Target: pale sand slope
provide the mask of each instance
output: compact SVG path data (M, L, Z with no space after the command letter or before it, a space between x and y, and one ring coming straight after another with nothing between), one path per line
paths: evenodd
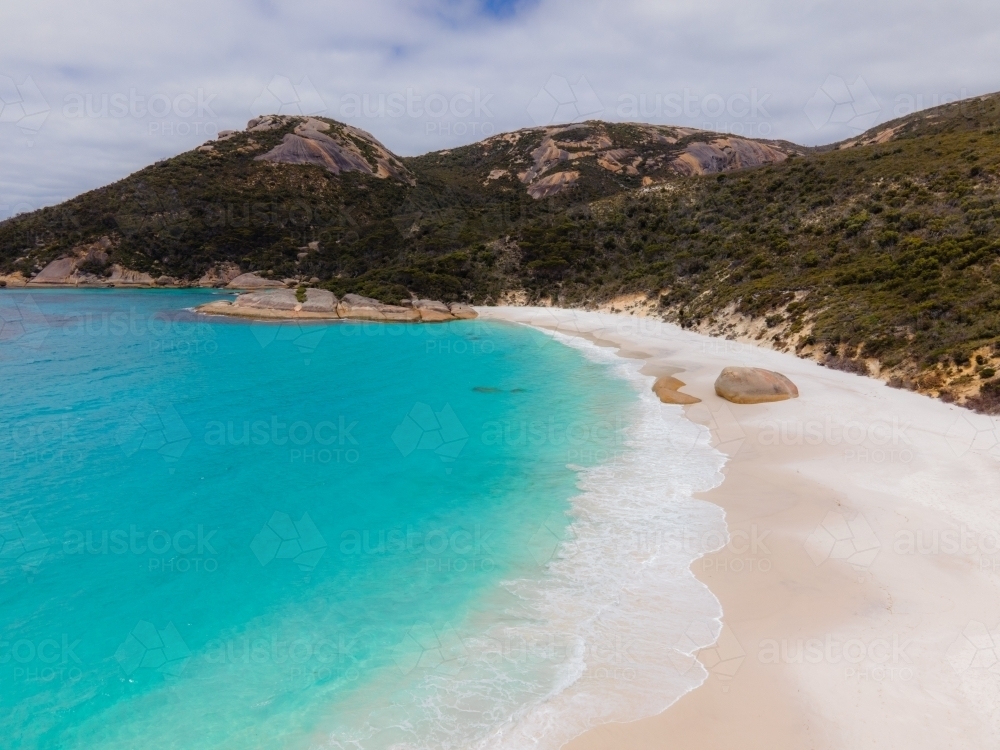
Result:
M540 308L478 308L482 318L529 323L619 346L623 355L646 357L649 375L676 374L703 403L683 408L690 418L710 428L715 446L730 456L723 485L705 496L726 510L731 539L726 548L695 563L695 572L721 600L725 625L718 646L698 654L711 673L706 683L661 714L635 723L599 726L566 745L570 750L672 748L722 749L987 748L1000 744L1000 421L865 378L830 370L793 356L700 335L646 319ZM726 365L758 366L783 372L796 383L802 396L797 400L758 405L731 405L714 394L713 381Z

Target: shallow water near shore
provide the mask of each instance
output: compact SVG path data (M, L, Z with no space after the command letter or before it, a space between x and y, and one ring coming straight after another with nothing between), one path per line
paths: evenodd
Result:
M0 601L0 731L16 747L361 747L443 747L556 746L584 720L615 720L658 710L704 678L687 655L718 616L717 603L685 569L700 551L667 543L672 532L716 530L722 519L689 496L711 482L721 464L702 434L679 415L650 405L632 369L604 353L569 346L533 329L493 322L465 321L437 325L253 323L195 316L187 309L219 297L214 291L45 290L0 292L0 359L5 379L0 401ZM660 612L627 603L640 582ZM665 449L674 458L656 467L649 462Z

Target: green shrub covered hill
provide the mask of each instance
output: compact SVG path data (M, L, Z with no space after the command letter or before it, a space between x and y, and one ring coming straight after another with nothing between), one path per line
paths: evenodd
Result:
M99 280L115 264L184 286L225 265L271 277L397 302L411 296L479 304L520 303L628 311L676 322L682 326L785 350L989 412L1000 411L1000 135L1000 94L926 110L879 126L851 141L813 149L779 141L759 141L686 128L591 121L501 134L471 145L410 158L398 157L364 131L323 118L269 116L252 120L246 128L64 203L0 222L0 273L9 280L29 280L53 260L81 254L80 247L108 237L107 262L88 260L80 268Z

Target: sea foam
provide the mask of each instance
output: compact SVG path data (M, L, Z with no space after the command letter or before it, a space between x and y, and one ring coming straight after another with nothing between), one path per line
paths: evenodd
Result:
M332 738L333 747L450 748L554 750L590 727L609 722L626 722L657 714L706 680L708 673L695 656L698 650L715 642L720 632L722 611L718 600L690 569L694 561L728 541L723 509L693 496L720 484L725 457L709 445L709 430L686 419L680 407L661 404L650 390L652 379L639 373L643 362L624 359L583 339L552 333L553 339L580 350L589 360L605 364L636 391L637 399L628 406L624 427L602 462L590 468L576 466L579 494L573 498L568 517L551 517L533 536L533 551L543 569L540 575L504 581L492 604L493 618L459 624L453 637L429 636L448 669L437 668L395 691L388 705L370 713L360 727Z

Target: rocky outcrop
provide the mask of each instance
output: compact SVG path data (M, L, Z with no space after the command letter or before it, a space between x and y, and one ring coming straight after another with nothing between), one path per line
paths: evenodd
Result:
M241 271L238 265L230 263L223 263L210 267L206 273L197 281L197 286L202 287L211 287L224 286L241 275Z
M149 273L129 269L119 264L112 264L109 272L104 270L109 261L109 254L112 244L108 237L103 237L97 242L73 248L70 254L50 262L46 267L28 282L29 285L49 285L150 287L157 283ZM174 283L173 278L163 277L170 283Z
M306 300L302 305L302 310L306 312L323 313L335 313L339 302L335 295L327 290L313 288L305 289Z
M198 308L200 312L242 317L271 319L294 318L337 319L375 321L418 322L441 322L478 317L475 310L468 306L459 304L447 305L439 301L417 300L399 306L383 304L377 300L353 294L345 295L341 301L330 291L315 288L299 289L280 288L248 292L240 295L233 301L220 301L209 303Z
M413 307L396 306L383 304L377 300L354 294L346 294L337 307L337 313L341 318L361 320L382 321L417 321L421 319L419 311Z
M125 268L118 264L112 265L112 272L110 276L107 280L116 286L150 286L154 285L154 281L150 274Z
M570 156L569 152L559 147L552 137L546 137L538 147L530 153L533 163L529 169L519 175L519 179L524 183L529 184L560 162L568 160Z
M728 367L723 369L715 384L716 393L721 397L733 403L742 404L751 404L780 401L799 397L798 389L788 378L779 373L759 368L737 367Z
M642 162L642 158L637 156L635 150L622 148L624 149L611 149L605 152L597 159L598 165L607 170L616 173L624 171L630 175L638 175L637 165Z
M451 313L448 305L439 301L423 300L416 300L412 302L412 307L419 313L420 319L425 322L437 322L451 320L455 318Z
M576 171L564 171L541 178L528 187L528 192L534 200L538 200L555 195L573 186L579 178L580 173Z
M28 281L20 272L16 272L6 275L0 274L0 288L7 287L22 287L27 285Z
M678 390L686 384L671 376L664 376L657 379L653 385L652 389L662 403L686 405L691 404L700 403L702 400L688 394L683 393Z
M235 289L252 289L275 288L284 288L284 283L276 280L265 279L251 272L238 275L226 284L226 288Z
M400 161L370 134L357 128L339 124L335 127L321 120L309 118L295 127L294 132L285 135L281 143L265 154L254 158L258 161L289 164L309 164L319 166L334 174L345 172L360 172L382 178L391 178L406 182L412 182L412 178ZM259 121L250 131L266 126L269 130L273 121Z
M80 270L81 265L93 269L101 269L107 265L112 244L108 237L103 237L93 243L75 247L66 255L51 262L27 283L42 285L70 285L89 284L102 285L106 279L93 273L87 273Z
M709 142L696 142L688 144L683 154L672 161L671 165L676 172L688 176L709 174L782 162L788 157L784 152L765 143L732 137L719 139Z
M309 313L323 313L335 315L338 302L337 297L327 290L309 288L304 291L305 300L300 302L298 292L293 289L278 289L242 294L232 303L235 308L298 311L303 311Z
M78 258L72 257L64 257L51 262L28 283L34 284L66 284L75 282L73 277L80 262Z

